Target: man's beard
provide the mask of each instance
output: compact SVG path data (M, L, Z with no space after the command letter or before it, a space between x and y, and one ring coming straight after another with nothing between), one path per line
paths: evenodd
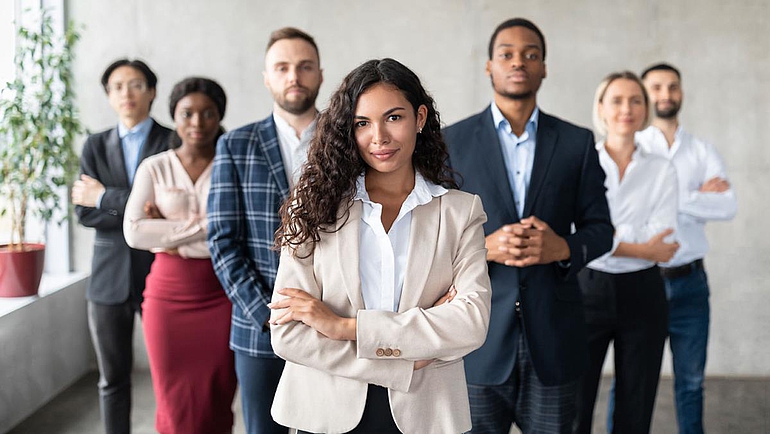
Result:
M662 110L658 109L658 104L655 105L655 111L656 117L663 119L671 119L676 117L681 107L679 103L672 102L669 108Z
M310 108L314 106L318 93L317 89L314 91L307 88L303 88L308 92L307 96L300 99L289 101L283 95L275 96L274 94L274 98L279 107L280 107L287 112L296 115L300 115L306 113Z

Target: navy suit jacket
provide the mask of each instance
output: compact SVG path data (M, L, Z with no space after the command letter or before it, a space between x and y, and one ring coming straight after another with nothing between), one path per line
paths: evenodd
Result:
M539 116L534 161L523 212L524 217L534 215L547 223L557 234L566 239L571 252L570 265L567 269L555 263L519 268L488 262L493 292L490 327L486 342L481 348L467 356L465 364L468 383L482 385L500 385L509 378L514 368L521 325L526 336L532 362L539 380L547 386L563 384L577 379L587 366L588 356L582 297L576 278L577 272L593 259L611 250L613 231L604 186L605 175L599 164L592 132L541 112ZM451 166L461 175L462 189L480 196L488 217L484 230L489 235L504 225L519 221L507 176L503 154L490 109L445 128L444 136L449 148ZM516 315L517 301L521 312L521 322ZM577 231L571 233L572 224Z
M89 136L83 147L80 163L82 173L98 180L104 185L105 189L99 208L76 206L75 211L81 224L96 229L92 265L92 272L86 295L89 300L95 303L112 305L125 302L132 293L136 302L141 302L146 277L155 256L149 252L130 248L126 243L123 232L123 214L131 189L126 171L121 143L117 127ZM145 158L168 149L168 137L171 131L154 121L146 140L142 147L139 162Z
M267 118L226 133L219 139L215 156L207 207L208 227L208 242L215 271L233 306L230 346L235 351L255 357L276 357L271 346L269 328L264 325L271 314L267 305L271 300L279 259L279 252L272 249L275 233L280 223L279 208L290 192L274 121L272 115Z

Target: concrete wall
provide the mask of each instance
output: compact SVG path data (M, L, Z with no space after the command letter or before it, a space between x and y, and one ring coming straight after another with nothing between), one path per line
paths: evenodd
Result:
M76 73L82 118L93 131L111 126L115 121L99 84L100 73L111 60L124 56L144 58L159 74L158 99L152 112L159 121L170 124L166 100L172 84L188 75L206 75L221 81L230 99L225 125L231 128L267 116L272 102L262 83L263 54L269 31L285 25L299 26L317 37L326 80L319 97L321 107L346 72L369 58L389 56L400 60L417 71L436 99L447 125L483 108L492 99L489 83L483 72L489 35L498 23L514 15L532 18L545 31L548 47L548 74L538 98L541 109L582 125L589 125L591 100L595 87L606 73L619 69L639 70L653 61L670 61L682 69L686 97L681 121L692 132L715 143L725 160L740 202L739 214L732 223L713 223L707 228L713 249L706 259L712 288L713 319L708 369L709 375L770 376L770 312L770 293L765 282L770 278L770 233L764 218L770 211L767 201L770 178L770 147L765 145L764 129L770 115L770 2L751 0L730 4L714 0L634 0L623 2L577 0L570 2L548 0L484 1L397 0L386 2L285 0L280 2L241 0L214 2L203 0L152 1L70 0L69 17L86 26L77 54ZM76 242L76 265L80 270L89 267L92 234L79 229Z

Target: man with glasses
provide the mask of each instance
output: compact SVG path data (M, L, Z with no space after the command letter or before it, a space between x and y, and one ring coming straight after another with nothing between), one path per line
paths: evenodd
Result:
M117 127L90 136L84 144L81 159L81 177L73 184L72 199L80 224L96 229L91 278L87 291L88 307L88 322L100 372L99 387L101 411L106 433L130 433L132 349L135 314L141 312L142 292L154 255L148 252L128 248L123 235L123 214L137 167L143 159L167 149L167 140L170 130L156 123L149 115L156 93L157 77L143 61L122 59L111 64L102 75L101 83L119 120Z

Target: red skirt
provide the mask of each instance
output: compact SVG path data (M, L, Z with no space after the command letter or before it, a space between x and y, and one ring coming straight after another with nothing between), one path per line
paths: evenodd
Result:
M160 253L155 256L144 293L142 319L156 402L156 430L163 434L187 434L230 433L233 425L232 405L237 383L234 365L234 354L229 348L229 340L232 305L215 275L210 259L187 259L177 256Z

